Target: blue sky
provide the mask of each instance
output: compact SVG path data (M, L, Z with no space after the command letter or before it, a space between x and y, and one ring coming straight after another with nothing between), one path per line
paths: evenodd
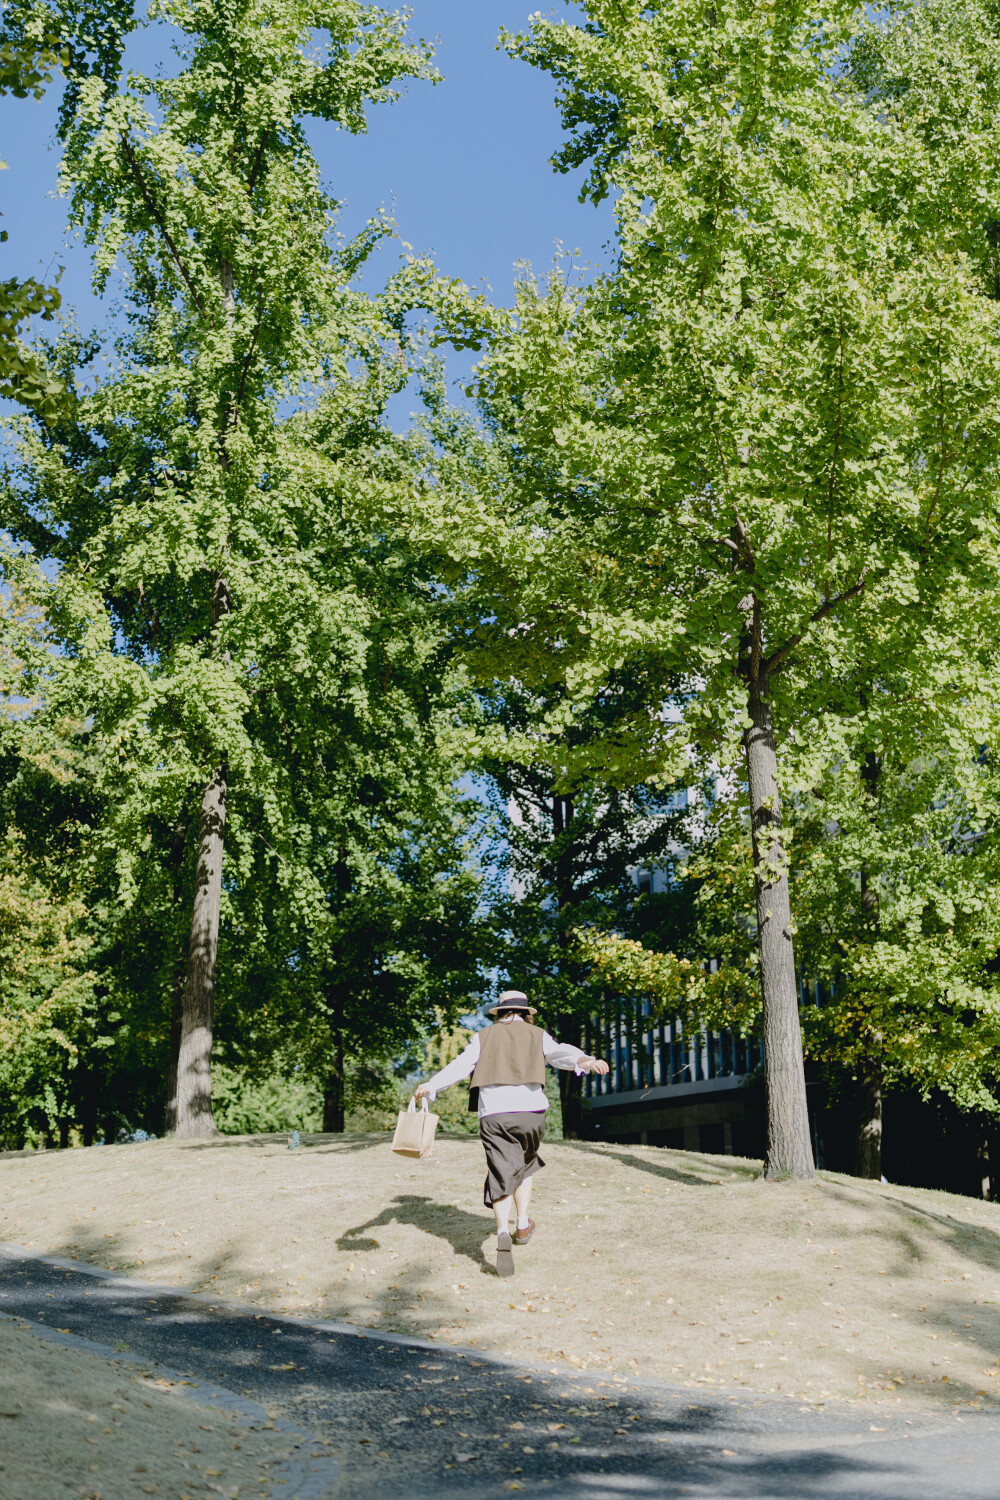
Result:
M528 0L413 0L412 31L437 43L437 64L445 80L436 86L416 83L397 105L372 110L368 135L358 138L319 124L311 132L325 179L344 204L343 229L355 230L382 204L392 210L402 238L422 252L432 252L441 270L470 282L487 281L497 302L510 301L515 263L527 259L541 272L551 263L558 242L595 263L602 260L611 229L610 211L578 203L579 180L554 173L547 161L561 138L551 78L495 50L499 28L521 29L535 6ZM0 152L10 169L0 174L0 211L10 240L0 248L0 278L33 276L50 282L61 265L63 304L76 312L80 325L106 324L112 313L90 294L87 250L66 240L64 205L53 197L59 159L53 131L59 90L54 87L42 101L0 99ZM160 29L140 35L129 53L134 65L152 72L165 37ZM573 7L557 3L555 14L573 15Z

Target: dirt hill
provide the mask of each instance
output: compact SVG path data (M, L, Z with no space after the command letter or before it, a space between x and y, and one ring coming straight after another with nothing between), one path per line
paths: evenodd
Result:
M0 1239L283 1312L414 1334L594 1372L639 1374L672 1383L787 1393L812 1401L1000 1404L1000 1207L934 1191L888 1187L824 1173L812 1184L764 1184L757 1163L653 1148L567 1142L548 1146L532 1209L539 1227L529 1246L518 1250L515 1281L499 1281L492 1265L492 1217L482 1206L483 1157L477 1140L439 1139L432 1159L410 1162L392 1155L385 1136L309 1137L293 1152L278 1137L226 1138L215 1144L165 1142L8 1156L0 1160Z

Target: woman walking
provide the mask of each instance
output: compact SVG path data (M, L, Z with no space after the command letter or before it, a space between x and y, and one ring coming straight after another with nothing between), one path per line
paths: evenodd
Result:
M473 1099L477 1096L480 1133L488 1163L483 1203L494 1210L497 1234L497 1272L502 1277L514 1275L512 1244L526 1245L536 1225L529 1215L533 1174L545 1164L538 1153L544 1133L545 1113L548 1103L544 1090L546 1064L569 1072L607 1074L608 1063L591 1057L571 1044L557 1043L548 1033L530 1022L535 1013L523 991L507 990L490 1013L499 1022L474 1035L464 1053L416 1089L416 1097L434 1099L439 1091L471 1076ZM510 1230L511 1206L517 1214L513 1239Z

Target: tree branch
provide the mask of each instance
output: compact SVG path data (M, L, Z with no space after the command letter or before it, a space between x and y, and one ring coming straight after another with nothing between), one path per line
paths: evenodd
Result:
M869 575L867 569L857 583L833 598L828 600L812 613L805 628L793 636L784 644L761 663L763 674L768 675L780 665L804 638L810 626L819 622L830 615L842 604L863 592L869 580Z
M740 550L736 543L730 538L726 537L718 537L712 538L696 537L695 539L698 545L706 549L710 549L719 546L723 546L732 550L734 554L740 555Z
M262 325L264 308L263 293L259 293L258 314L253 331L249 347L242 363L240 379L235 398L235 407L238 412L242 402L247 377L256 349L257 342Z
M182 259L175 243L158 209L143 175L134 151L126 133L122 130L120 137L123 150L136 184L149 211L199 312L204 312L203 301Z

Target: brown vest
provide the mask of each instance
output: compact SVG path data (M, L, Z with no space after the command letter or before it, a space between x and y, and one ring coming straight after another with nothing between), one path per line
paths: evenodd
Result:
M526 1022L515 1022L493 1024L480 1034L480 1057L472 1076L471 1085L474 1089L500 1085L545 1084L545 1064L543 1052L543 1030Z

